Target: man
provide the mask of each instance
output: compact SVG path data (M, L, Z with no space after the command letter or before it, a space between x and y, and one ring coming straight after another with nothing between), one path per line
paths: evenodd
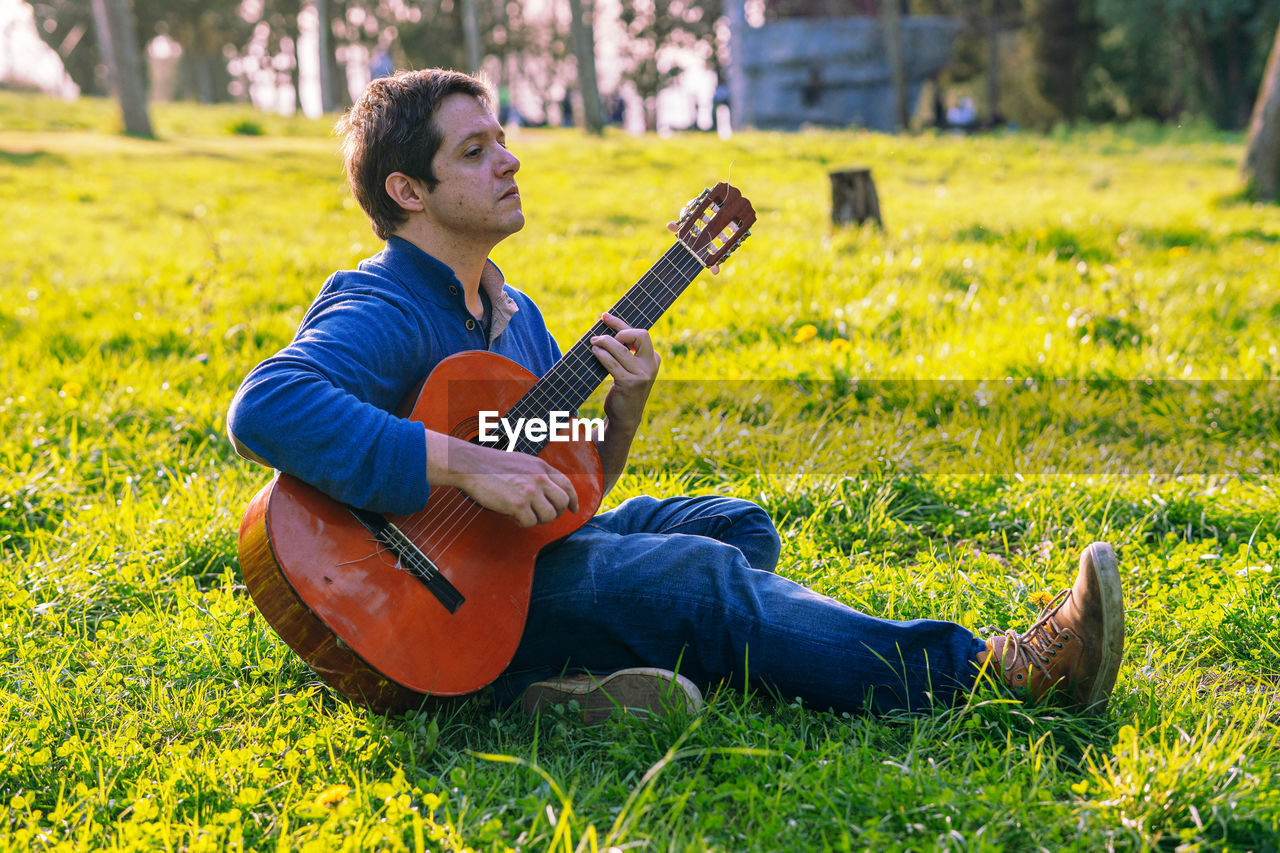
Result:
M292 474L339 500L377 512L411 513L425 507L430 487L452 486L525 527L549 522L578 503L571 481L538 458L464 442L389 413L442 358L465 349L491 349L542 376L561 354L531 298L510 286L488 258L493 247L525 224L515 176L521 164L507 149L485 85L461 73L434 70L401 74L373 81L341 125L349 182L386 248L353 271L337 272L325 283L290 345L255 368L239 389L228 414L228 432L241 455ZM511 664L495 686L500 697L532 706L577 700L592 720L617 706L655 708L663 700L696 709L699 685L756 683L819 707L841 710L919 708L965 695L985 662L1008 684L1038 698L1053 689L1070 704L1103 707L1116 679L1124 631L1118 570L1112 548L1100 542L1084 550L1076 580L1026 633L1012 632L985 642L957 624L935 621L890 622L866 615L774 574L780 539L761 508L736 498L635 498L594 518L575 533L545 548L537 559L525 632ZM615 334L593 338L593 352L611 376L604 436L598 443L606 490L620 477L660 363L648 333L607 314L602 318Z

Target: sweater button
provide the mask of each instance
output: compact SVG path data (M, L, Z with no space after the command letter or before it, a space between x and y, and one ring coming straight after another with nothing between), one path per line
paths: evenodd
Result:
M475 329L477 325L476 321L473 319L468 319L465 325L467 330L471 331Z
M449 285L449 291L451 295L457 295L459 289L454 285Z

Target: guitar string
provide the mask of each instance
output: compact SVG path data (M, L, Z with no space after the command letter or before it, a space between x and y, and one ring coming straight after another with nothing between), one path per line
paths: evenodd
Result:
M679 239L622 298L614 307L627 314L638 296L646 296L653 311L652 318L642 304L634 307L641 325L647 328L658 319L695 277L704 265L692 250ZM455 487L433 507L416 513L404 532L415 540L428 528L432 528L421 550L436 552L447 551L465 531L484 508ZM548 403L560 399L562 407L584 392L580 387L582 368L600 364L583 344L596 332L594 327L548 372L548 376L560 368L569 375L563 377L558 373L545 382L541 380L516 404L534 411L556 411ZM664 265L671 268L676 275L667 280L660 269ZM682 266L672 259L673 254L680 254L686 263ZM593 377L586 380L597 386L603 377ZM448 537L444 544L432 544L431 539L439 540ZM656 294L668 299L665 304L655 298ZM584 354L590 356L591 362L586 361Z
M433 528L422 550L447 551L466 530L484 508L460 490L452 489L450 494L438 502L434 512L426 509L417 514L406 533L416 540L427 527ZM641 323L651 325L693 280L703 266L691 250L685 261L692 259L694 263L683 269L668 257L676 247L685 246L681 241L663 255L650 271L620 300L619 304L637 292L649 296L656 311L652 318L640 307ZM652 301L653 294L646 288L645 281L651 274L657 280L652 283L661 286L669 300L665 305ZM677 277L670 280L664 279L658 269L664 262L677 273ZM547 393L558 391L563 394L565 389L556 387L557 378L553 378ZM519 402L525 402L529 396L544 406L547 401L536 395L528 395ZM431 539L441 539L447 536L449 540L440 544L431 544ZM571 378L564 383L572 391L576 383ZM575 346L571 353L582 348ZM563 359L557 364L564 364L567 359ZM598 384L600 379L596 378L593 383Z
M427 527L432 528L431 535L424 544L423 550L446 551L462 535L482 509L480 505L460 490L454 490L438 503L434 511L424 509L416 516L406 532L412 538L417 539ZM656 310L652 319L639 307L641 322L650 325L654 322L691 282L703 265L691 251L686 261L691 257L694 263L683 269L670 260L670 256L675 248L665 253L648 273L620 300L619 304L638 291L650 297L651 303ZM661 286L669 301L664 305L656 302L644 283L651 273L656 280L652 284ZM664 279L658 269L664 262L677 273L677 277L671 280ZM549 402L536 394L527 395L518 403L537 402L539 408ZM563 393L566 389L556 387L558 377L549 382L546 394ZM571 377L564 384L572 391L576 383ZM431 539L442 539L446 537L448 541L438 545L431 543ZM570 352L581 351L581 347L576 346ZM684 246L683 242L677 242L676 247ZM562 359L558 364L564 364L567 359ZM593 384L598 384L600 379L596 378ZM595 363L600 363L590 356Z

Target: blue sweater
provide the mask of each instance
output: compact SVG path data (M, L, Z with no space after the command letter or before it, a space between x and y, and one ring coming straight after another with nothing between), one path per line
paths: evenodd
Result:
M276 468L293 475L338 500L377 512L408 513L423 509L428 499L424 426L390 414L440 360L463 350L486 349L510 358L541 377L561 355L533 301L503 282L495 266L487 268L484 284L494 313L489 341L466 308L463 288L450 268L408 242L393 236L381 253L360 263L357 270L336 272L326 282L304 318L292 343L257 366L245 379L229 407L228 430L237 441Z

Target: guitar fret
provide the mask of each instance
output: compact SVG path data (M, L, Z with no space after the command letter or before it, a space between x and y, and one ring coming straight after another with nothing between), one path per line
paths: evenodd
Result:
M533 417L547 419L552 411L576 411L609 373L591 352L590 338L614 332L599 320L562 357L507 413L508 418ZM609 311L632 327L649 329L704 267L693 254L694 263L679 250L688 248L678 240ZM519 440L516 450L536 455L546 443ZM664 265L674 274L664 278Z

